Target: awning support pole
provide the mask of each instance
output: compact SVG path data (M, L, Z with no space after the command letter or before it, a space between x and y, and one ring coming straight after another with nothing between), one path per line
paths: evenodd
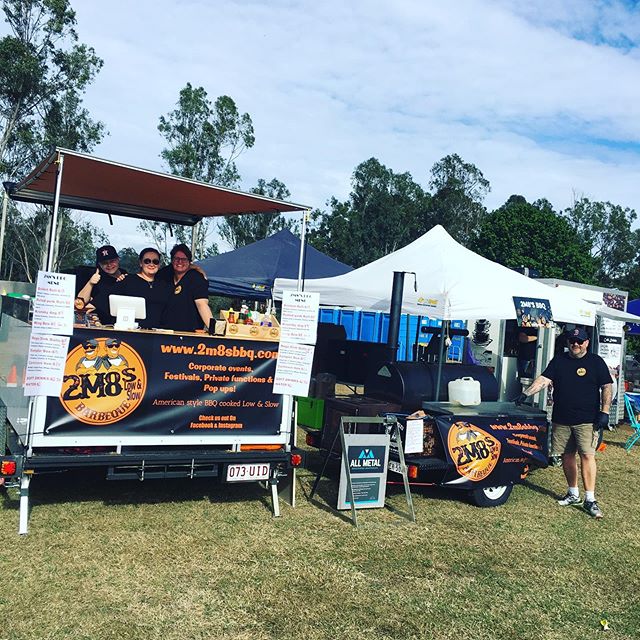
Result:
M192 226L191 231L191 252L194 259L195 260L196 260L200 259L200 256L196 256L196 236L197 232L196 230L199 223L197 223Z
M51 224L47 261L45 267L46 271L51 271L53 269L54 263L56 244L59 206L64 160L64 155L59 153L56 162L57 166L56 179L56 184L54 202Z
M8 198L8 193L5 189L3 196L2 213L0 224L0 268L2 264L6 222L9 196Z
M306 210L303 214L302 218L301 239L299 261L297 291L301 291L304 289L303 282L303 270L305 258L306 248L306 232L307 220L310 210Z

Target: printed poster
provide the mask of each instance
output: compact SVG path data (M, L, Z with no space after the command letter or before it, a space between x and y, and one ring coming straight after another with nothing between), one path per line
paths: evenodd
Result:
M553 317L550 302L546 299L524 298L513 296L517 322L519 327L534 328L543 328L552 325Z
M75 275L50 272L38 271L32 324L32 331L36 333L71 335L73 331L75 286Z
M24 396L35 396L40 395L58 397L62 388L66 357L69 343L69 337L43 334L31 333L30 340L28 358L26 369L24 387Z
M305 292L283 291L281 318L281 342L304 344L315 344L317 337L317 328L319 304L319 293L313 292Z
M273 387L273 394L290 394L304 397L308 395L314 352L314 345L284 343L280 343Z

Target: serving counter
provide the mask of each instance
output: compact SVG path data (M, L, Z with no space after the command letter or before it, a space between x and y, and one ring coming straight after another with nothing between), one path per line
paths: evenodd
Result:
M31 440L33 446L74 446L80 441L103 445L148 444L182 444L287 443L290 429L283 419L285 397L272 393L279 342L149 330L127 331L76 327L70 340L60 397L37 398L37 413Z

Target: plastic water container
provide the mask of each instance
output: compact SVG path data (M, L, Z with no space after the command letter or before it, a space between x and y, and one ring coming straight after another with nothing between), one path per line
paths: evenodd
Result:
M477 405L481 403L481 387L480 382L470 377L464 377L448 382L449 402L466 406Z

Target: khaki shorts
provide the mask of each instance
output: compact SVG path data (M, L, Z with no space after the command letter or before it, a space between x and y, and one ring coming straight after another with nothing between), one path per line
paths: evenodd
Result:
M558 456L564 454L578 453L595 455L599 437L599 432L593 428L593 423L585 423L569 426L553 422L552 425L552 456Z

